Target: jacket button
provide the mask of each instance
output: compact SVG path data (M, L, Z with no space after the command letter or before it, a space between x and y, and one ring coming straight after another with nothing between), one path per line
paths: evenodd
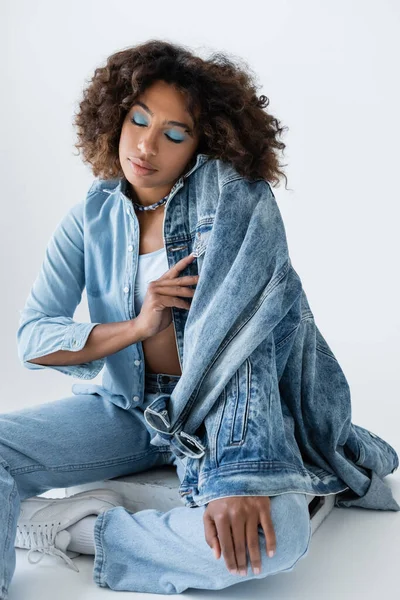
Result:
M138 400L139 402L139 396L135 395L133 398L133 401L137 402Z
M125 286L123 290L126 294L129 290L129 287L126 286L126 288Z
M133 246L131 245L128 246L128 251L131 252L133 251Z
M140 365L141 360L140 362L140 360L135 360L134 363L136 366Z

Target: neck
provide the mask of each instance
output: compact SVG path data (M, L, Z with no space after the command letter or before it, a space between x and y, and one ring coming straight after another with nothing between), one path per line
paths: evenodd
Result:
M152 205L161 200L170 193L173 186L176 182L168 185L161 188L142 188L136 189L127 181L127 194L130 199L136 203L142 206L148 206Z

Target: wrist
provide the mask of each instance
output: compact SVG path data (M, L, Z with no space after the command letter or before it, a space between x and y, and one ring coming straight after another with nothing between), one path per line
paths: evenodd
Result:
M135 343L139 341L141 342L148 338L146 334L141 321L139 317L136 317L130 320L134 342L132 343Z

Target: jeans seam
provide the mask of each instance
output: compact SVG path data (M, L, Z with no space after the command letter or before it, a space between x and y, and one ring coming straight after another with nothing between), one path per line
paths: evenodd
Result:
M103 576L104 569L106 560L103 546L102 541L102 533L104 520L106 517L106 511L97 516L94 527L95 551L95 560L93 572L93 578L95 583L100 587L108 587L105 582Z
M138 455L136 454L123 459L90 463L85 463L77 465L63 465L55 467L46 466L42 465L38 466L20 467L11 471L10 469L10 475L30 473L41 471L75 471L84 470L90 468L101 468L105 466L112 466L132 462L136 462L148 456L160 453L157 449L151 450Z
M7 581L8 573L6 557L6 552L11 541L11 536L12 514L12 501L13 497L17 495L18 492L16 483L17 482L13 481L13 486L10 494L8 500L8 516L7 533L4 545L4 553L3 557L4 571L4 589L7 595L8 593L5 587Z

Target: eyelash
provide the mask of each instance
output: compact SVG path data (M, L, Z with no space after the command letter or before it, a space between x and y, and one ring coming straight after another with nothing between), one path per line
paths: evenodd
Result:
M177 144L179 144L183 142L185 140L175 140L166 134L165 134L168 139L169 140L174 143ZM134 120L134 117L131 118L131 123L132 123L137 126L141 127L145 127L146 125L138 123Z

